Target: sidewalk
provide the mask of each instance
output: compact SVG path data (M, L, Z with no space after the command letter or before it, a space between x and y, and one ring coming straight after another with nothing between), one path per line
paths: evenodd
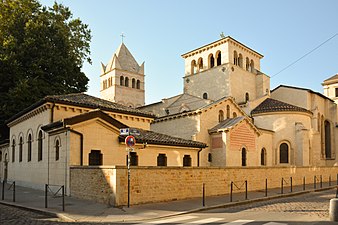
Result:
M48 208L45 208L45 195L44 191L17 186L15 188L15 202L13 202L13 191L9 184L5 184L5 193L3 201L0 191L0 204L10 205L35 211L58 217L66 221L75 222L110 222L137 221L165 217L216 208L227 207L240 204L248 204L251 202L268 200L273 198L288 197L295 195L316 191L332 189L336 187L332 182L331 186L327 183L323 183L321 188L318 183L315 190L313 184L306 185L305 192L302 186L296 186L292 187L292 194L290 187L284 187L281 195L281 189L272 189L268 190L267 197L265 197L265 190L247 193L247 201L245 198L245 193L234 193L232 197L232 202L230 202L230 196L226 195L209 197L205 197L205 206L203 206L203 197L186 200L181 200L163 203L157 203L138 205L128 207L118 208L109 207L105 205L72 197L65 196L65 212L62 211L62 197L54 197L49 194L48 199ZM2 190L2 183L0 188Z

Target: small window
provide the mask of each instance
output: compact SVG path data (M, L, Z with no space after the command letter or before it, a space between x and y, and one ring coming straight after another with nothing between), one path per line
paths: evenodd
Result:
M24 138L20 137L19 146L19 162L22 162L23 146L23 139Z
M338 97L338 88L335 88L335 97Z
M238 65L238 56L236 51L234 51L234 65Z
M120 86L124 86L124 77L122 75L120 78Z
M238 66L242 68L243 68L243 58L242 54L239 54L238 61Z
M245 102L248 102L249 100L249 93L246 93L245 96Z
M331 157L331 129L330 122L326 120L325 119L324 125L324 129L325 135L324 133L325 139L325 158L330 159Z
M220 51L216 53L217 62L217 66L221 65L221 52Z
M28 144L27 148L28 146L27 150L28 149L27 153L28 153L27 157L27 161L30 162L32 157L32 138L31 134L28 135L27 146Z
M220 109L218 118L219 122L222 122L224 119L224 113L222 109L221 111Z
M12 162L15 162L15 141L13 138L12 143Z
M166 154L159 154L157 158L157 166L167 166L167 158Z
M204 59L200 58L198 60L198 70L200 73L203 69L203 60Z
M195 74L196 73L197 65L196 67L196 62L194 59L191 63L191 75Z
M261 151L261 165L264 166L266 165L266 150L264 147Z
M246 71L250 71L250 66L249 59L250 58L246 57Z
M208 153L208 162L212 162L212 154L210 153Z
M255 71L254 65L254 61L252 59L250 62L250 72L254 73Z
M208 94L207 93L203 93L203 99L208 99Z
M132 82L132 88L136 88L136 81L133 77Z
M40 129L38 136L38 161L42 161L43 155L42 157L43 151L43 135L41 130Z
M241 151L242 157L242 166L246 166L247 164L247 152L245 148L242 148L242 153Z
M183 160L183 166L186 167L190 167L192 165L191 160L191 159L190 155L184 155Z
M214 58L213 54L210 54L209 57L209 68L213 68L214 66Z
M129 87L129 78L127 76L125 79L125 86L128 87Z
M138 156L136 152L130 152L130 166L138 166Z
M280 146L280 163L289 163L289 147L286 143L282 143Z
M140 89L140 84L141 84L140 80L137 80L136 84L136 88L139 89Z
M231 114L230 110L230 106L228 104L226 107L226 118L229 119L230 117L230 112Z
M89 166L98 166L103 164L103 155L102 155L100 150L91 150L91 152L89 154Z
M237 117L237 113L235 112L233 112L233 118L236 118Z
M59 154L60 147L59 140L56 140L55 149L55 160L58 161L59 160L59 156L60 152Z

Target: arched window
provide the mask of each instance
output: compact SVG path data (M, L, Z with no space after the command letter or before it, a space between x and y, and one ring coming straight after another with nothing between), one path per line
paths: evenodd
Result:
M213 68L214 66L214 58L213 54L210 54L208 58L209 60L209 68Z
M217 66L221 65L221 51L218 51L216 54Z
M183 166L186 167L190 167L192 165L191 160L191 159L190 155L184 155L183 160Z
M31 161L32 153L32 138L31 134L28 135L27 146L28 144L27 149L28 156L27 154L27 160L28 162Z
M288 144L284 143L283 142L280 146L280 163L289 163L289 148Z
M60 152L59 153L60 149L60 145L59 140L56 140L55 147L55 161L58 161L59 160L59 156Z
M136 88L139 89L140 89L140 80L137 80L136 84Z
M266 150L264 147L261 151L261 165L264 166L266 165Z
M248 102L249 100L249 93L246 93L245 96L245 102Z
M326 120L325 119L324 125L325 129L324 127L325 137L325 158L326 158L330 159L331 157L331 129L330 122Z
M234 51L234 65L238 65L238 56L236 51Z
M132 88L136 88L136 81L133 77L132 82Z
M226 118L229 119L230 117L230 112L231 114L230 110L230 106L228 104L226 107Z
M208 94L207 93L203 93L203 99L208 99Z
M41 129L38 134L38 161L41 161L43 157L42 158L43 150L43 135Z
M203 60L204 59L200 58L198 60L198 72L204 71L203 70Z
M89 154L89 166L92 166L90 165L96 166L103 165L103 155L100 150L91 150L91 152Z
M23 139L24 138L20 137L19 142L19 162L23 161L22 160L23 148Z
M120 76L120 86L124 86L124 77L122 76Z
M167 158L166 154L159 154L157 158L157 166L167 166Z
M254 61L252 59L250 62L250 72L254 73L255 71L254 65Z
M194 59L191 63L191 73L192 75L195 74L197 69L196 62Z
M136 152L130 152L130 165L133 166L138 166L138 156Z
M218 118L219 122L223 121L224 119L224 114L223 110L219 110L219 114Z
M241 151L242 159L242 166L246 166L247 164L247 152L245 148L242 148L242 153Z
M129 87L129 78L127 76L125 79L125 86L128 87Z
M15 144L15 139L13 139L12 142L12 162L15 162L15 146L16 142Z
M245 67L247 72L248 70L249 72L250 66L250 64L249 59L250 58L246 57L246 67Z
M212 154L210 153L208 153L208 162L212 162Z
M238 66L242 68L243 68L243 58L242 54L239 54L238 61Z
M237 113L235 112L233 112L233 118L236 118L237 117Z

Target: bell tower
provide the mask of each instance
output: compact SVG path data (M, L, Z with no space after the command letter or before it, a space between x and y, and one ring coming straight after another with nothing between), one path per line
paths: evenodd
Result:
M325 80L322 84L322 85L324 89L324 95L333 100L338 106L338 74L335 75Z
M100 89L100 94L101 98L107 100L121 104L130 107L134 108L142 106L145 104L144 63L144 61L140 66L136 61L133 56L123 42L122 42L106 66L101 62Z

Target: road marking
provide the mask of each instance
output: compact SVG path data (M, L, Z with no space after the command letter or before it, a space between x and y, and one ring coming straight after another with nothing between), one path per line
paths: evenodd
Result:
M216 222L221 220L224 218L206 218L208 219L204 219L190 222L188 223L195 224L203 224Z
M186 220L198 218L195 216L184 216L182 217L178 217L166 219L154 221L148 222L150 224L160 224L169 223L181 221Z
M266 225L288 225L285 223L280 223L274 222L270 222L265 224Z
M255 220L235 220L237 221L233 221L228 223L222 224L225 225L243 225L247 223L253 222Z

